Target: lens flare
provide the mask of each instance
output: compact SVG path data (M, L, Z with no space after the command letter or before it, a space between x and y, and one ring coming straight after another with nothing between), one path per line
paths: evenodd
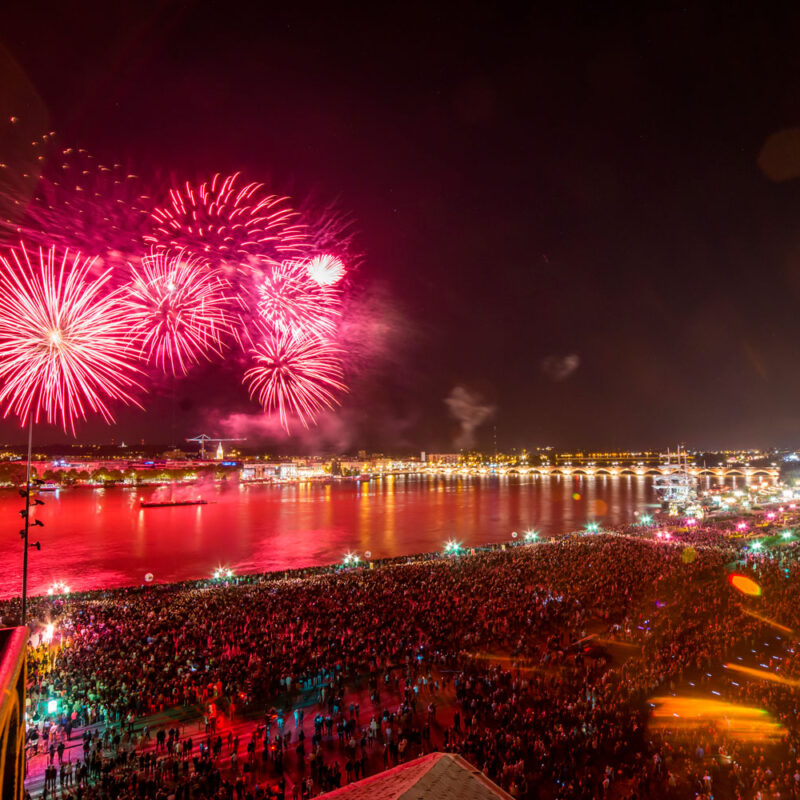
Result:
M25 245L10 251L9 258L0 257L0 402L5 404L4 416L15 415L24 424L31 415L37 422L42 416L48 421L74 433L77 418L85 419L88 410L100 413L107 422L114 421L107 403L113 399L135 404L130 392L138 388L131 330L118 291L107 292L110 270L93 279L89 273L95 261L65 250L59 258L55 246L40 251L32 263Z
M729 662L724 665L726 669L733 671L757 680L763 680L795 688L800 686L800 681L783 677L766 670L747 667L731 662Z
M750 609L742 608L743 613L764 623L786 634L792 634L794 630Z
M736 574L731 574L728 579L730 584L739 591L750 596L759 596L762 594L761 587L751 579L745 576Z
M306 428L324 408L332 408L336 402L336 393L344 390L340 348L329 341L315 337L298 339L282 333L266 335L259 345L252 350L257 365L245 372L245 382L248 386L251 397L255 398L268 413L277 412L282 426L289 433L289 418L295 416Z
M158 251L144 257L139 268L129 264L131 278L126 290L124 305L133 323L134 330L141 335L142 356L166 372L187 374L189 367L211 352L221 355L223 338L233 331L225 310L231 301L226 295L227 282L204 260L192 257L183 252Z
M725 702L693 697L679 697L666 696L652 698L651 703L655 706L650 724L652 729L666 731L694 731L708 728L711 723L726 735L741 741L758 741L775 739L781 736L782 728L765 709L751 707Z

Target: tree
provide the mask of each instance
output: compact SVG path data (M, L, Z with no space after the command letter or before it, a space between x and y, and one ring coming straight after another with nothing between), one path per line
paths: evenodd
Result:
M6 484L19 485L25 483L26 477L26 466L24 462L0 462L0 483Z

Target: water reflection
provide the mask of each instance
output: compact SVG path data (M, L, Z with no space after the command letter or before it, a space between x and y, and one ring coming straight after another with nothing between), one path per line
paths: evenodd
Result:
M42 551L31 554L30 582L33 593L41 593L56 580L66 580L75 590L142 583L145 573L152 572L157 582L207 576L220 563L241 571L280 569L339 561L345 551L371 551L375 558L440 549L445 539L454 538L467 547L509 540L513 531L537 530L545 536L583 527L589 518L618 525L655 501L650 477L539 476L450 476L389 477L363 484L355 481L236 487L222 486L205 490L206 506L139 509L139 498L148 499L154 491L71 489L52 494L38 513L46 526L41 532ZM0 493L0 520L5 520L6 535L0 537L0 597L19 593L21 556L18 545L18 497L10 492Z

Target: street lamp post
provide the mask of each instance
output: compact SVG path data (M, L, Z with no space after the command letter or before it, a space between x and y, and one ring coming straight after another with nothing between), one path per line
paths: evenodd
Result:
M20 535L23 540L23 565L20 625L25 626L27 615L27 585L28 551L29 547L34 547L38 550L42 549L39 540L32 544L29 543L31 496L31 487L32 483L31 476L33 417L31 414L29 422L26 480L26 488L24 492L25 502L25 509L20 512L24 520L24 528L20 531ZM34 527L43 527L43 523L39 519L33 522ZM44 505L43 501L34 498L33 505Z

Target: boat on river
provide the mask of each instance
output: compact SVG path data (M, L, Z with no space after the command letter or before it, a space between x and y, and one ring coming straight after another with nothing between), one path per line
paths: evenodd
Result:
M197 499L195 500L180 500L158 501L148 501L140 500L140 508L156 508L163 507L184 506L205 505L209 502L202 499Z

